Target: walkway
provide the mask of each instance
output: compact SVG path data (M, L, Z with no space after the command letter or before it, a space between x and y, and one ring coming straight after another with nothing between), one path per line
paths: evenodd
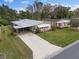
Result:
M32 33L25 33L27 34L22 34L18 35L24 42L26 44L29 46L29 49L30 47L33 52L33 59L43 59L49 55L56 52L57 51L58 51L63 48L56 46L52 44L51 44L45 40L36 35Z

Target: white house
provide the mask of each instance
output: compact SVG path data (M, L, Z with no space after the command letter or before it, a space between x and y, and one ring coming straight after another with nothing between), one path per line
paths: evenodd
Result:
M19 19L21 20L13 21L11 23L13 28L15 32L20 33L18 32L31 31L35 31L37 29L37 25L42 24L42 23L43 22L34 20L26 19Z
M63 20L60 20L56 22L56 26L62 28L66 27L70 27L69 23L70 25L70 20L66 20L62 19Z
M39 27L37 28L39 28L41 32L45 32L51 30L51 25L49 24L41 24L37 26Z
M35 29L39 29L41 32L45 32L50 30L51 29L51 25L49 24L44 24L43 22L35 20L25 19L19 19L21 20L13 21L11 23L13 28L15 32L20 33L21 32L30 31L35 32L37 30Z

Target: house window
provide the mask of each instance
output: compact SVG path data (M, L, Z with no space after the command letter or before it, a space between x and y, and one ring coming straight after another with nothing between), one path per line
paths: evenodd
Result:
M62 23L59 23L59 26L62 26Z

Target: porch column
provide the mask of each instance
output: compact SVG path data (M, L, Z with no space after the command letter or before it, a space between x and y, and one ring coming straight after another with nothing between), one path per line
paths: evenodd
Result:
M19 34L19 29L15 29L17 34L18 32Z
M24 32L24 27L23 29L23 34Z

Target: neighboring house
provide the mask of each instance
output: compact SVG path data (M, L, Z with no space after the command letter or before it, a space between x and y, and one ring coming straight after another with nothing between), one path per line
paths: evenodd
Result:
M55 55L53 54L48 58L45 59L79 59L79 41L76 42L66 47L60 52L57 52L59 53Z
M21 20L13 21L12 20L11 24L15 32L19 33L20 32L29 31L33 31L33 32L37 29L37 25L42 24L42 23L43 22L34 20L26 19L19 19Z
M51 19L47 21L43 21L43 22L51 25L51 26L60 27L58 28L70 27L70 19Z
M42 24L38 25L38 27L39 28L41 32L46 32L50 30L51 30L51 25L49 24Z
M60 20L56 22L56 26L62 28L66 27L70 27L70 20L66 20L62 19L63 20Z

